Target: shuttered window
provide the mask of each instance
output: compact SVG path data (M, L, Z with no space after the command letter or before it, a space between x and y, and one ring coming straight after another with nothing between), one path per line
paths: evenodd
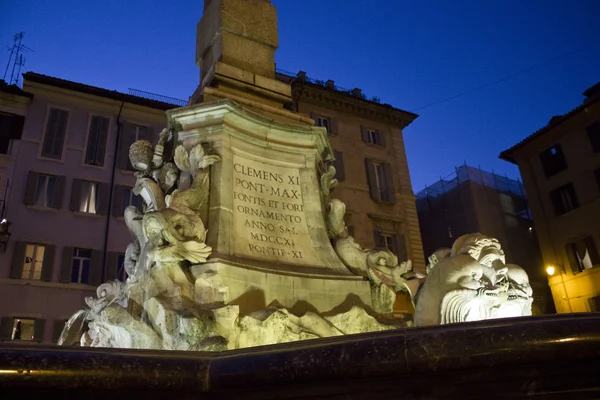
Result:
M24 203L28 205L45 208L53 208L60 209L62 205L65 182L66 180L64 176L51 175L30 171L27 180Z
M41 342L43 339L45 324L45 320L41 319L14 317L2 317L0 320L0 340L29 341L34 341Z
M68 111L55 108L50 108L47 118L46 129L42 145L42 149L41 153L42 157L57 159L61 159L62 157L63 150L66 133L68 116L69 115Z
M345 173L343 157L343 153L340 151L334 150L334 155L335 159L333 164L336 170L336 173L335 178L339 181L344 181L345 179Z
M85 159L85 164L103 166L105 157L107 137L109 125L109 119L101 116L91 116Z
M10 275L12 279L52 281L54 259L55 255L55 246L47 244L16 242L14 246Z
M106 215L108 212L110 189L109 184L76 179L74 179L72 188L71 197L70 208L72 211L95 214Z
M88 284L93 286L97 286L101 284L103 276L102 259L102 252L97 250L68 247L63 247L62 260L60 276L60 282L65 283L75 283Z
M371 144L377 145L385 147L386 143L385 142L385 137L384 133L376 129L363 126L361 126L361 135L363 142Z
M391 166L391 164L372 159L365 159L365 167L367 175L367 182L369 186L371 198L376 201L392 203L396 202L393 176Z

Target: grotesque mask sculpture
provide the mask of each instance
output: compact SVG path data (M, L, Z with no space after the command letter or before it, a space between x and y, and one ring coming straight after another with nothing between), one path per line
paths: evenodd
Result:
M505 265L505 256L498 241L480 234L463 235L455 241L451 251L439 250L430 258L429 273L419 293L415 313L415 325L419 326L455 323L497 318L531 315L532 292L527 275L523 269L513 264Z

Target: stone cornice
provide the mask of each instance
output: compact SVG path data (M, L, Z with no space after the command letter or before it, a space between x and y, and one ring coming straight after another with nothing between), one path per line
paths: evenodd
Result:
M322 106L367 119L386 123L398 127L402 129L410 124L419 115L394 108L390 105L377 103L342 92L299 80L295 80L292 84L292 95L295 101L305 102Z

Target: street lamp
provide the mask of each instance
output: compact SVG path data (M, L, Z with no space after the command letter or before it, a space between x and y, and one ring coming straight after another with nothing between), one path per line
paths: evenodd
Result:
M2 219L2 221L0 221L0 251L5 253L7 245L11 235L10 231L9 233L9 228L11 223L5 219Z
M549 276L553 276L557 271L560 273L561 282L563 287L563 293L564 293L562 297L567 303L569 308L569 312L572 312L572 309L570 301L568 295L561 266L554 265L549 263L546 267L546 272Z

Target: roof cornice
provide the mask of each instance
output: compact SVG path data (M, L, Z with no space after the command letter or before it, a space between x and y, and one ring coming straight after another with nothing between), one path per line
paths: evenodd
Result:
M312 83L295 79L292 85L292 95L295 101L299 100L352 114L356 116L381 122L385 122L400 128L404 128L417 118L417 114L395 108L388 104L381 104L354 96L350 94L333 89L326 88Z

